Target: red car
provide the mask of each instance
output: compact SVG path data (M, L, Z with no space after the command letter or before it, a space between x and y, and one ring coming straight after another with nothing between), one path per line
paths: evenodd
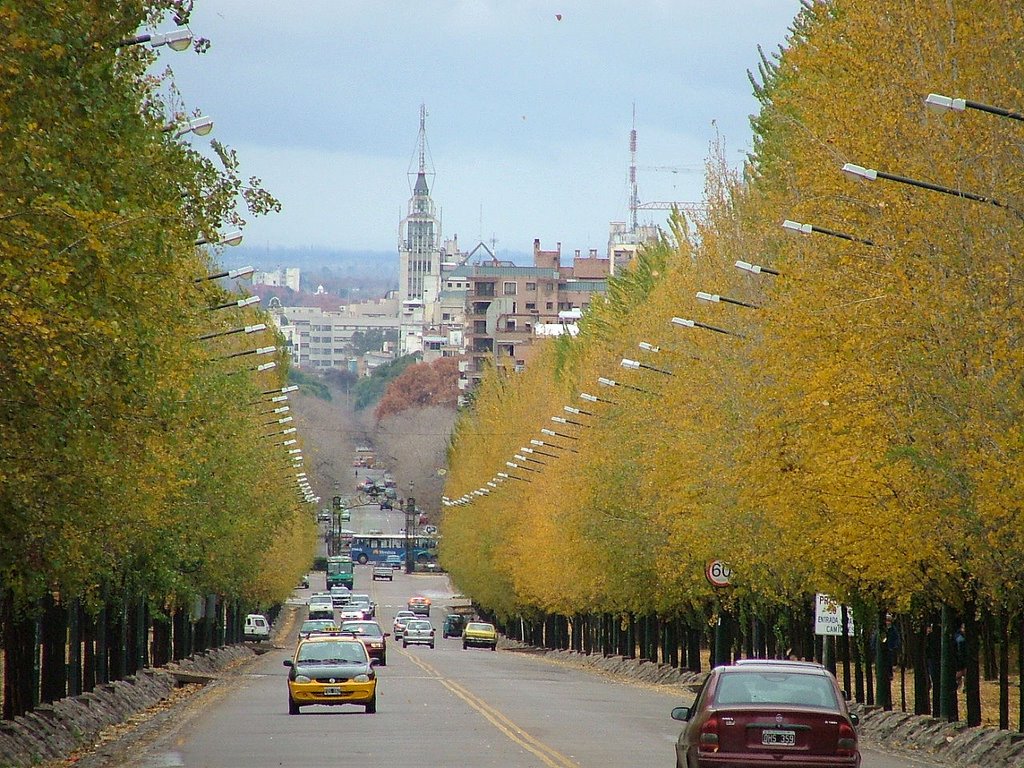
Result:
M685 723L675 746L678 768L710 768L714 766L733 768L823 768L831 767L858 768L861 760L855 728L860 719L848 710L845 697L833 675L818 663L750 659L731 666L717 667L710 672L693 705L673 708L671 717Z

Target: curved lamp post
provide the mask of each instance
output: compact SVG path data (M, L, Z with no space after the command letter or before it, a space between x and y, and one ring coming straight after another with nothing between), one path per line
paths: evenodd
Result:
M235 229L222 235L215 241L211 244L218 245L222 245L237 246L243 241L243 232L239 229ZM196 239L195 245L199 246L212 243L209 239L204 236ZM251 274L254 269L253 267L244 267L250 271L246 274Z
M879 178L955 197L988 204L1009 211L1024 222L1024 213L1011 206L992 197L956 189L949 187L861 166L853 163L845 163L842 168L843 174L849 178L860 181L875 181Z
M250 334L266 330L267 326L264 324L261 323L232 329L224 331L210 333L199 336L196 340L204 340L240 333Z
M737 268L755 274L768 274L777 276L781 274L780 272L772 268L754 264L746 261L738 260L733 264Z
M877 245L869 239L860 238L846 233L806 223L802 223L787 219L783 221L781 226L786 232L797 235L805 235L816 233L827 235L837 238L872 246Z
M597 381L600 385L608 387L620 387L647 394L654 394L653 392L627 383L604 377L598 377Z
M699 328L726 335L734 336L740 338L747 338L742 334L697 321L678 317L672 317L671 323L679 326L693 328Z
M604 402L602 403L617 405L617 401L613 401L585 392L581 392L579 396L582 399L589 402L595 403Z
M644 369L654 371L669 376L675 375L669 370L660 368L635 360L627 358L623 358L620 362L621 367L632 370Z
M208 311L212 311L236 307L241 308L255 304L258 304L261 300L261 296L255 295L222 304L208 307Z
M567 446L551 443L536 439L531 439L530 441L531 445L546 447L578 453L578 450ZM559 433L546 429L541 428L541 433L550 436L560 436ZM577 439L570 437L566 436L570 439Z
M752 303L746 302L728 297L701 291L696 292L696 298L701 301L712 303L726 303L738 306L755 309L760 309L760 306Z
M1009 118L1020 121L1024 121L1024 114L1004 108L962 98L956 98L934 93L930 93L925 99L925 105L932 111L940 113L953 112L962 112L966 109L971 109Z
M189 49L192 39L192 32L186 27L165 33L143 34L117 42L116 47L126 47L148 42L153 49L164 45L173 50L179 52Z
M204 136L208 134L212 131L214 124L213 118L206 116L200 116L191 119L184 123L178 124L171 124L164 126L163 131L166 133L174 132L174 138L180 138L189 133L193 133L199 136Z
M198 283L221 278L236 279L251 276L255 271L254 266L246 266L241 268L221 272L193 279L193 283Z

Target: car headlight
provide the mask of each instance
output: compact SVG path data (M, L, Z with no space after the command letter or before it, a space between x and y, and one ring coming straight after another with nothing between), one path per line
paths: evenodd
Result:
M364 683L369 682L371 678L368 674L362 673L364 674L359 674L352 678L353 681L359 683Z
M294 679L294 682L299 683L308 683L313 682L311 678L305 675L297 674Z

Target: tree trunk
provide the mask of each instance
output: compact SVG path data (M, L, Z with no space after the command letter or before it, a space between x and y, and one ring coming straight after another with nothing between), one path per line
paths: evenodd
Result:
M60 700L67 695L67 674L66 661L67 639L67 610L48 594L42 599L43 609L41 624L41 678L40 701L50 703Z

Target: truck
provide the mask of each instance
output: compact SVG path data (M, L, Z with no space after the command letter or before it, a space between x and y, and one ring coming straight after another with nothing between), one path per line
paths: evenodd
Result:
M350 554L338 555L327 557L327 575L326 580L328 591L331 587L338 586L343 586L351 590L354 586L353 563Z

